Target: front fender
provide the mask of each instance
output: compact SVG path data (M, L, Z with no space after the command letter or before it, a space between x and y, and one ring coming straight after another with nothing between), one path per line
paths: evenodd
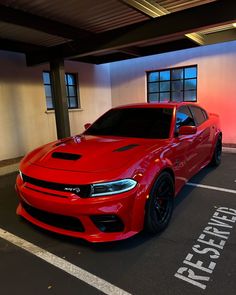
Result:
M152 161L150 163L146 169L145 172L141 173L139 172L135 178L138 182L139 184L139 188L135 200L133 208L132 217L133 215L132 222L132 228L134 228L138 231L142 231L144 224L145 210L147 199L149 198L149 194L156 180L163 171L169 171L175 180L173 168L171 161L168 159L158 157Z

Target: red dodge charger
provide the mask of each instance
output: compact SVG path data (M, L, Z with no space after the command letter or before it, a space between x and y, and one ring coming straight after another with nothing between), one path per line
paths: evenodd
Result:
M160 103L156 104L138 104L112 108L91 125L86 123L86 130L82 134L50 143L38 148L25 156L20 165L20 172L16 181L16 189L20 200L17 213L32 223L47 230L66 235L85 239L92 242L104 242L128 238L143 230L153 233L163 230L168 224L172 214L174 197L191 177L208 164L219 165L221 160L222 140L222 133L219 126L219 119L217 115L208 113L198 105L187 103Z

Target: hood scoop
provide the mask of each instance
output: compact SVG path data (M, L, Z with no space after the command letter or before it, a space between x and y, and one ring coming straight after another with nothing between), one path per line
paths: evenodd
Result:
M51 154L52 158L60 159L65 160L69 160L73 161L77 160L81 158L81 155L68 153L59 152L55 152Z
M135 147L140 146L137 144L129 144L131 145L127 145L119 148L113 151L116 152L121 152L129 150L134 148Z

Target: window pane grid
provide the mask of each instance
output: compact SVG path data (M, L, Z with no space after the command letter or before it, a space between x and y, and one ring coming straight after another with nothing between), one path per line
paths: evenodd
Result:
M66 89L68 105L68 108L72 109L74 108L78 108L77 90L76 79L75 75L70 73L66 73L65 75L66 81Z
M74 109L79 107L78 100L77 83L76 74L69 73L65 73L65 79L66 93L68 105L69 110L70 109ZM50 72L43 72L43 78L45 93L47 108L47 110L51 110L55 109L53 100L52 91L52 86Z
M54 108L54 103L52 95L52 90L51 77L50 72L43 72L43 76L44 86L45 94L46 98L47 110L53 110Z
M174 101L197 101L197 66L187 66L189 67L175 68L166 70L154 71L147 73L147 85L148 101L152 102L156 101L159 102L163 100Z

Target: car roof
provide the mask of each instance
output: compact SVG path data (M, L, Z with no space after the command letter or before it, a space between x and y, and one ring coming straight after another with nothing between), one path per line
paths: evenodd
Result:
M160 103L159 102L155 103L141 103L129 104L116 107L114 109L132 108L177 108L184 105L195 105L199 106L198 104L189 102L164 102Z

